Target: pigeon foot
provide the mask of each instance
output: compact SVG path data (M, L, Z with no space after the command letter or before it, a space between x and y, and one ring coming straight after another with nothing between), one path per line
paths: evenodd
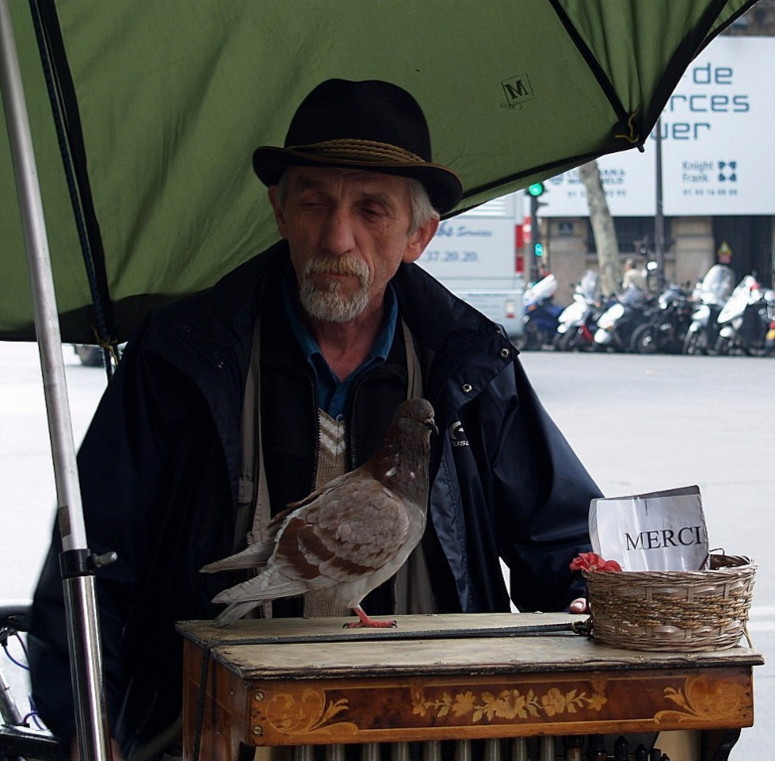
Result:
M346 624L342 627L345 628L351 629L358 628L396 628L398 623L394 620L390 621L378 621L370 618L360 606L353 608L353 610L359 618L359 621Z

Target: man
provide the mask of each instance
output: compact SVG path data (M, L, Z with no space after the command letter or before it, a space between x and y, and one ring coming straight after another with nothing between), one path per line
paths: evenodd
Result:
M630 288L636 288L643 293L648 292L646 277L644 276L642 264L632 257L628 257L625 261L624 266L624 270L622 284L622 292L626 292Z
M270 516L334 476L361 464L380 444L396 406L406 398L424 396L433 404L441 434L432 442L430 499L427 532L404 572L369 595L363 605L371 613L508 611L510 602L499 563L502 557L511 569L511 598L521 610L561 610L579 593L567 565L577 553L588 549L587 510L598 490L541 407L502 331L413 264L437 230L439 216L457 205L463 189L454 171L432 162L429 132L421 109L407 92L386 82L329 80L316 88L299 106L282 148L260 147L253 156L254 170L267 186L282 241L237 269L211 289L151 315L129 345L78 454L89 546L95 553L117 550L119 559L97 575L109 714L114 735L129 758L175 721L180 709L180 642L174 630L175 620L212 618L219 610L210 601L217 592L241 579L233 574L201 575L198 569L260 538ZM36 592L29 649L36 704L48 726L66 742L74 732L56 538ZM310 597L274 602L274 616L340 614Z

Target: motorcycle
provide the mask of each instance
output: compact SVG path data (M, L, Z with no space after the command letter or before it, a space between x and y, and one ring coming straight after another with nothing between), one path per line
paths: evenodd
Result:
M573 294L573 302L560 313L553 345L556 350L569 351L594 348L594 332L597 326L597 320L609 305L601 301L599 282L599 275L595 272L588 270L577 284Z
M637 327L645 323L653 309L653 298L648 296L644 291L634 286L630 286L599 318L594 336L595 347L600 350L612 350L626 352L632 351L632 339L633 333Z
M718 337L719 325L718 316L731 294L734 284L733 271L727 265L715 264L708 271L695 289L693 295L695 306L691 321L684 338L683 353L691 355L709 353L713 351Z
M775 356L775 308L771 314L771 318L765 338L765 356Z
M553 303L552 298L558 287L554 274L549 274L532 285L526 290L523 297L524 313L522 334L515 343L518 348L524 350L538 350L547 344L551 344L557 328L558 319L563 308Z
M738 284L718 316L717 321L720 327L714 350L718 354L729 354L739 352L753 356L764 356L767 350L767 336L775 317L775 291L771 289L764 290L753 275L746 275Z
M676 285L670 285L658 298L656 307L646 322L636 327L632 333L631 346L633 351L639 353L681 353L684 343L684 339L692 319L693 305L689 295Z

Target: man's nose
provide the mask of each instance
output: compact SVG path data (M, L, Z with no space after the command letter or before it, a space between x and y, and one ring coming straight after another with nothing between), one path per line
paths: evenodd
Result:
M349 216L343 210L332 210L326 221L323 231L323 235L322 244L326 251L335 255L341 255L346 254L352 250L354 245L354 238L352 222Z

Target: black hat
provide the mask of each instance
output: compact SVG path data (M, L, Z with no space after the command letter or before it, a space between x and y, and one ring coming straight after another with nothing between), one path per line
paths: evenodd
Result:
M415 99L406 90L387 82L372 80L356 82L332 78L317 86L300 104L290 124L283 147L261 146L253 153L253 167L260 180L268 186L276 185L285 169L292 166L345 167L418 179L425 186L435 210L444 213L455 207L462 195L462 183L453 170L432 162L429 130L423 113Z

